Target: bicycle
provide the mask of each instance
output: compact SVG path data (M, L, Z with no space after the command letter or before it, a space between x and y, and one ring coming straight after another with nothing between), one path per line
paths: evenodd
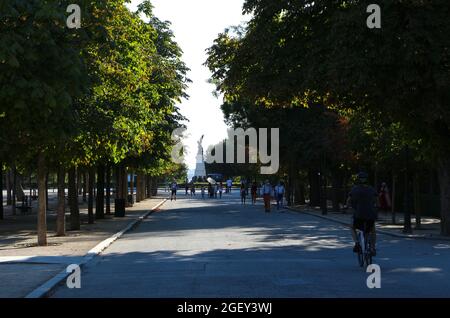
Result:
M359 247L357 254L359 266L363 268L366 263L366 267L372 264L373 262L373 257L371 249L371 237L368 232L357 228L356 231ZM348 211L349 207L345 205L344 204L343 210L345 214ZM367 229L367 225L365 222L363 225L363 229Z
M371 247L371 238L370 234L366 231L362 229L356 229L357 236L359 244L359 248L357 253L358 261L360 267L364 267L364 265L368 266L372 264L373 258ZM365 222L364 224L364 228L367 229Z

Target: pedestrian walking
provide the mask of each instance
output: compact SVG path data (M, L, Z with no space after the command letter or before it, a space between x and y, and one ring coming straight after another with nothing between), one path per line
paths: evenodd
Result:
M379 194L379 200L380 210L384 212L386 212L390 211L392 206L389 190L386 183L384 182L383 182L380 189Z
M246 204L246 186L244 182L241 182L240 191L241 200L241 204Z
M229 178L226 183L227 183L227 193L230 194L231 194L232 182L231 178L230 180Z
M220 183L219 188L219 197L221 200L223 191L223 187L222 183Z
M258 187L258 186L256 182L257 181L253 182L251 189L252 205L256 204L257 195Z
M265 212L270 213L271 206L270 205L271 199L272 187L268 180L266 180L262 188L262 190L264 201Z
M201 194L203 200L205 197L205 188L203 185L201 188Z
M213 198L213 197L214 193L213 195L214 189L213 191L213 186L210 182L208 185L208 196L209 198Z
M283 206L283 201L285 190L284 184L283 182L279 182L275 188L275 192L277 204L277 210L279 210L281 205L281 209Z
M174 179L171 185L171 201L175 200L176 202L176 197L178 185L176 181L174 180L176 179Z

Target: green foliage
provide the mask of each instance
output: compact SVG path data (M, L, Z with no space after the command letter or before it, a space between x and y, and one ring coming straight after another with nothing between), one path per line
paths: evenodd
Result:
M41 0L23 1L1 1L0 20L0 85L0 123L2 127L0 134L0 158L5 161L31 165L38 151L47 150L48 158L55 164L92 166L101 163L126 163L147 171L157 171L160 167L166 167L170 159L171 133L183 119L176 105L182 98L188 98L184 91L189 80L185 77L188 69L181 60L182 51L174 41L169 22L161 22L152 14L150 1L144 1L137 12L130 12L125 5L127 1L121 0L96 1L84 0L78 2L82 10L82 29L70 30L65 26L67 1L54 2ZM140 18L140 14L146 14L146 22Z

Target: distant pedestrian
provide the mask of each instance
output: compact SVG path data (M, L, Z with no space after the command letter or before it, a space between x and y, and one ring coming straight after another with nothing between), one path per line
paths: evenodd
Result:
M279 182L275 188L275 195L277 203L277 209L279 210L281 205L281 209L283 206L283 201L285 190L284 184L283 182Z
M229 195L231 192L232 184L232 180L230 179L228 179L226 183L227 183L227 191L226 191Z
M191 187L191 197L196 195L196 191L195 184L196 183L192 182Z
M264 201L265 212L269 213L271 208L270 203L271 203L271 199L272 187L269 182L269 180L266 180L262 188L262 190Z
M221 182L219 185L219 194L220 200L222 198L223 188L223 186Z
M208 196L209 198L213 198L214 194L213 195L214 189L213 191L213 186L210 182L208 185Z
M189 190L189 185L186 179L185 186L185 194L187 197Z
M258 186L256 182L257 181L253 182L251 189L252 205L256 204L257 195L258 187Z
M244 182L241 182L240 191L241 200L241 204L246 204L246 186Z
M203 185L201 188L201 194L203 200L205 197L205 188Z
M379 200L380 210L384 212L386 212L390 211L392 206L391 201L389 190L386 183L384 182L383 182L380 189L379 194Z
M171 201L175 200L176 202L176 197L178 185L176 181L174 179L171 185Z

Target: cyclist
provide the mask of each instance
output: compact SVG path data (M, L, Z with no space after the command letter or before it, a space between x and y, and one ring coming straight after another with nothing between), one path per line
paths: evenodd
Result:
M351 228L352 237L355 243L353 251L356 253L361 249L356 233L356 229L363 230L370 235L371 241L370 249L373 256L376 256L376 234L375 223L377 216L376 204L378 195L376 190L368 184L368 175L364 172L359 172L357 179L357 183L350 192L347 202L347 206L351 206L354 210L353 219L353 224Z

